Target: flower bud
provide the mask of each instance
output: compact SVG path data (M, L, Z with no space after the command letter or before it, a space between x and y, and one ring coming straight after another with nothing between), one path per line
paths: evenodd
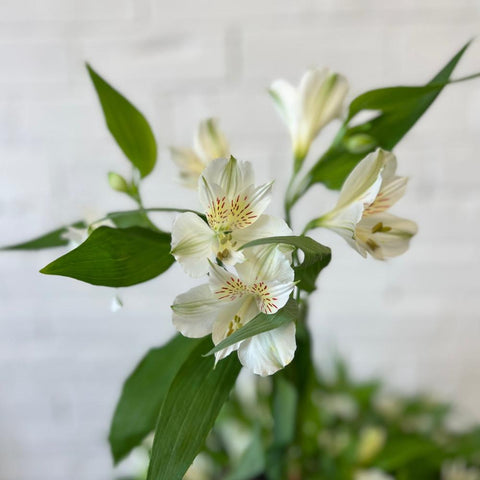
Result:
M114 172L109 172L108 174L108 178L109 184L112 189L116 191L123 192L127 192L129 188L128 184L124 177Z

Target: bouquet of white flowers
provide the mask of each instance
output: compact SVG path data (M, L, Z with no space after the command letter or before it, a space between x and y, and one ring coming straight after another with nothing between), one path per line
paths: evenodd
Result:
M110 171L108 177L111 188L130 197L137 204L134 210L113 212L91 222L81 221L8 249L35 249L71 245L71 250L42 269L42 273L71 277L97 286L126 287L148 281L167 271L176 260L187 275L202 279L197 286L172 298L172 323L178 333L164 346L150 350L126 380L113 418L109 439L114 460L118 463L154 431L147 480L226 478L230 480L269 479L377 479L436 478L442 467L445 478L479 478L465 463L453 463L458 458L473 462L471 445L479 446L476 435L452 439L429 424L429 436L409 432L405 417L400 428L396 419L385 425L373 385L356 385L343 374L337 374L337 383L327 383L312 362L308 300L323 269L331 262L331 249L307 235L315 229L326 228L340 235L362 256L382 260L404 254L417 230L416 224L389 212L405 193L408 179L397 174L397 157L391 152L448 84L474 78L477 74L454 80L450 78L468 44L426 85L383 88L366 92L345 105L349 85L343 75L324 69L306 71L297 88L282 80L274 81L269 91L291 137L293 162L291 176L284 199L284 219L267 214L274 181L257 185L252 163L234 157L217 120L207 119L199 125L192 148L170 148L183 187L197 189L199 206L191 210L144 206L140 182L154 170L157 157L157 144L147 120L131 103L88 66L110 132L134 168L130 179ZM297 233L292 230L292 209L308 190L319 183L340 193L335 207L308 221ZM306 165L311 144L327 124L340 119L340 127L330 147L318 160ZM170 233L162 230L150 219L150 212L176 212ZM418 460L420 456L436 458L417 475L404 466ZM396 448L383 456L379 454L390 437ZM253 376L236 382L242 367ZM115 296L114 308L122 303ZM466 476L453 476L463 469ZM438 443L429 438L438 434Z

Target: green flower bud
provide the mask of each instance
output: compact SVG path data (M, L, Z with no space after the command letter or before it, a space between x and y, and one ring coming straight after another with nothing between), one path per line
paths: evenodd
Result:
M126 192L130 189L129 188L128 184L124 177L114 172L109 172L108 175L108 180L111 188L116 191L122 192Z
M375 138L367 134L359 133L360 134L355 134L345 140L345 145L347 149L350 153L357 154L367 153L372 150L377 146L377 142Z

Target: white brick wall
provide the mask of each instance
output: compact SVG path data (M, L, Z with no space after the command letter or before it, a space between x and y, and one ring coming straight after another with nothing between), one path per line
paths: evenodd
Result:
M146 181L145 194L148 205L191 205L196 198L178 190L171 180L175 172L164 148L170 143L189 143L195 124L206 115L218 115L238 157L254 161L261 180L277 175L276 192L278 200L286 181L289 142L265 92L270 81L281 75L295 82L307 66L326 64L350 76L352 95L375 86L426 81L467 39L479 33L480 24L479 0L299 0L190 1L142 0L1 0L0 11L0 225L3 244L27 238L84 215L86 210L106 211L130 206L129 202L108 189L106 171L128 172L128 165L109 136L82 62L87 60L131 98L151 120L161 147L158 171ZM366 262L334 236L323 232L315 236L334 247L334 260L322 278L312 317L318 359L324 362L337 349L349 357L358 375L385 374L391 384L406 389L427 388L455 401L472 418L480 420L480 390L478 386L480 326L479 271L480 213L480 81L449 87L398 149L401 173L411 176L409 192L396 211L417 220L421 229L407 256L385 263ZM1 254L0 323L0 480L100 480L113 478L106 440L109 421L123 378L146 349L172 335L168 305L186 280L176 267L161 278L123 292L126 309L114 315L108 310L112 291L36 273L56 252ZM314 214L310 205L330 202L333 197L319 187L311 192L296 214L304 220ZM477 41L463 60L458 75L480 70L480 45Z

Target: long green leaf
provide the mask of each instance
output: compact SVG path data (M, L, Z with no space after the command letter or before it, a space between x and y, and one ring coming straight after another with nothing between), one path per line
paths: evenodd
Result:
M163 232L156 232L138 227L134 227L123 229L115 229L107 227L100 227L93 231L86 241L76 248L51 263L42 269L40 273L71 277L91 284L115 287L124 287L140 283L151 279L166 271L175 261L170 253L170 235Z
M288 322L296 321L298 314L298 309L295 300L289 299L286 305L273 314L268 314L260 313L251 320L245 325L230 335L219 343L205 355L211 355L238 342L259 334L275 329Z
M235 354L220 362L214 369L214 361L212 357L201 357L211 344L211 340L207 338L194 350L180 369L172 383L162 407L157 424L151 459L147 480L181 480L186 471L201 448L233 386L240 370L240 364Z
M69 227L62 227L26 242L21 243L0 248L0 250L37 250L58 247L68 245L69 241L68 239L63 238L63 236L67 231ZM77 228L85 228L86 226L84 222L80 221L73 224L70 226Z
M428 109L449 81L456 66L470 44L470 42L463 46L460 50L436 76L427 85L408 87L404 86L376 89L362 94L353 100L350 105L348 120L352 119L358 112L365 110L379 111L378 117L353 127L343 126L331 147L326 153L311 169L303 183L304 187L296 196L295 201L312 185L316 183L322 183L332 189L340 189L345 179L358 162L368 153L378 147L391 151ZM353 146L359 142L359 147Z
M139 171L142 177L147 176L153 169L155 165L157 157L157 148L155 139L152 130L143 114L122 95L110 85L96 72L87 64L88 71L97 93L102 107L108 128L119 146L130 161Z
M109 441L113 458L116 464L133 449L139 445L146 436L155 429L156 422L163 402L170 386L181 365L201 340L187 338L177 334L168 343L161 347L152 349L147 353L126 380L116 407L110 428Z
M295 267L295 279L299 281L298 288L312 293L316 288L315 284L318 276L323 269L328 265L331 259L331 249L319 243L307 236L278 236L259 239L248 243L242 246L242 249L254 246L266 244L285 244L293 246L302 250L304 254L304 259L301 265Z

